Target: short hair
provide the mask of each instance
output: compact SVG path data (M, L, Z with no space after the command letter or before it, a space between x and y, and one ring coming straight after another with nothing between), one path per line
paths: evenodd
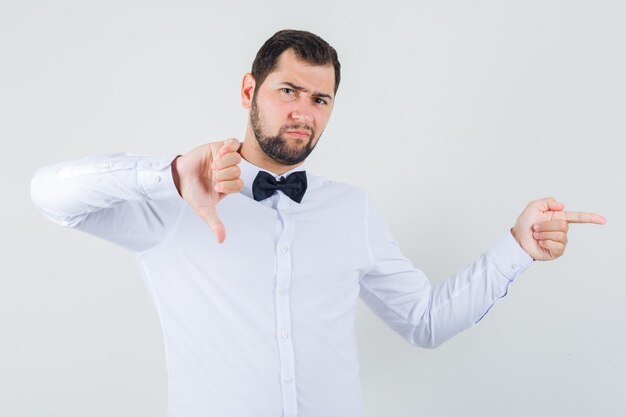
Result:
M275 70L280 55L284 52L289 49L293 50L296 56L300 59L312 65L324 65L333 64L335 75L335 80L334 93L336 94L340 81L340 64L336 50L320 37L308 31L296 30L282 30L277 32L264 43L257 53L252 65L251 73L257 84L257 88L261 85L269 74Z

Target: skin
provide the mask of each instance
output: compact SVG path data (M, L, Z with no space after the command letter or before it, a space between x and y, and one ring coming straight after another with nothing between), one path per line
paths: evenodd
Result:
M241 91L241 101L244 108L250 110L255 89L257 94L256 100L263 132L267 135L275 135L284 127L295 130L305 130L308 126L316 135L311 138L295 134L282 135L289 146L295 148L303 148L308 140L312 140L312 146L316 145L331 116L334 103L334 92L335 79L332 65L321 66L311 65L298 59L291 50L287 50L280 56L277 67L258 88L252 74L244 74ZM280 175L302 164L302 162L296 164L288 165L272 159L261 150L253 132L251 120L249 118L244 142L240 154L251 163Z
M562 255L568 242L567 234L569 229L569 224L580 223L605 224L605 218L598 214L582 212L570 212L564 211L565 205L550 197L530 202L519 216L511 232L520 246L535 260L554 260Z
M332 65L316 66L299 60L290 49L281 55L274 71L259 86L250 72L244 75L241 88L241 105L250 112L255 91L259 125L261 136L281 136L286 146L294 150L303 149L309 141L312 148L316 145L330 118L334 103L334 70ZM243 144L234 138L202 145L175 159L172 164L174 181L181 197L187 201L213 230L220 244L225 240L225 229L216 212L216 206L226 195L239 192L243 186L238 165L242 157L253 164L279 175L299 166L302 162L289 165L267 155L260 147L253 129L250 115ZM604 216L592 213L564 211L565 206L552 197L548 197L530 202L518 217L511 231L518 244L535 260L554 260L563 254L568 241L567 236L569 224L576 223L605 224Z
M291 50L286 50L280 57L274 71L268 75L261 85L257 86L254 78L249 72L244 75L241 88L241 105L250 112L255 89L257 89L256 102L262 133L269 136L278 135L283 127L293 131L282 134L287 146L296 149L304 148L310 139L312 147L316 145L330 118L334 102L334 69L332 65L316 66L299 60ZM239 192L243 186L238 165L242 157L253 164L279 175L299 166L304 162L289 165L270 158L259 146L249 116L243 145L235 138L202 145L175 159L172 164L173 178L179 193L213 230L220 244L225 240L225 229L216 212L216 204L228 194ZM307 131L305 135L297 134L298 130ZM306 127L316 133L313 137L309 136L310 131Z

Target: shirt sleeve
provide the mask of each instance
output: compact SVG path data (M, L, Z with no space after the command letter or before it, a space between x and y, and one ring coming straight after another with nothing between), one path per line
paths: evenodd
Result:
M152 156L117 153L92 156L46 166L38 169L32 179L30 188L32 201L45 217L60 225L86 232L136 252L146 250L158 244L173 225L184 202L175 187L171 171L171 163L177 155Z
M368 233L372 268L360 278L360 297L383 321L412 345L430 348L436 347L458 333L479 322L498 300L506 295L510 284L534 261L518 244L508 231L474 262L433 287L424 273L415 267L400 251L377 208L373 206L368 197Z

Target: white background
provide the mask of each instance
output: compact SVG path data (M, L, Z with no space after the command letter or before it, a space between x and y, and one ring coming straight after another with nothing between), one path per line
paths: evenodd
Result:
M158 319L129 254L108 243L50 223L30 203L29 180L41 165L87 155L123 151L148 154L183 153L204 142L243 136L247 114L240 106L240 82L263 41L282 28L309 29L337 48L344 71L332 119L308 165L316 173L366 188L381 208L403 252L436 283L472 261L510 226L529 200L553 195L571 210L594 211L607 216L606 226L571 225L569 248L560 260L532 265L481 323L432 351L411 347L360 303L357 324L366 416L623 416L626 412L626 367L624 243L626 104L626 6L623 1L387 1L383 2L161 1L0 1L0 139L2 144L0 226L0 415L61 417L166 416L166 379L163 347Z

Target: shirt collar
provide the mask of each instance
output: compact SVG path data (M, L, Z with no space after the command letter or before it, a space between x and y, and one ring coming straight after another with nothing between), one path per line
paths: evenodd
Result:
M264 171L272 175L277 181L281 177L285 177L293 172L306 170L306 162L280 175L266 169L257 166L242 157L239 165L241 172L241 176L240 176L243 181L243 186L241 193L248 197L253 198L252 187L253 182L255 178L259 171Z

